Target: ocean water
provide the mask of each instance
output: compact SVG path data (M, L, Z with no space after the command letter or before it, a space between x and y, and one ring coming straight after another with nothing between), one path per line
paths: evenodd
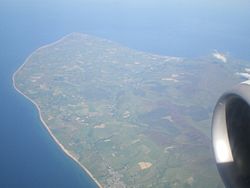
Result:
M40 122L36 108L28 101L14 90L11 78L14 71L20 66L24 59L35 46L23 47L26 45L25 38L14 41L11 37L6 39L0 36L0 41L9 40L7 43L1 43L0 66L0 149L0 188L18 188L22 187L27 188L67 188L71 187L78 188L88 187L92 188L96 187L92 180L85 174L79 166L66 156L54 142Z
M0 5L0 188L16 188L23 187L62 188L71 187L78 188L95 186L91 179L71 160L65 155L53 141L40 122L36 109L33 105L13 89L11 78L14 72L24 61L27 56L38 47L54 41L71 32L82 32L113 40L135 49L166 55L190 57L196 57L210 54L215 49L238 58L250 60L250 10L250 3L243 0L219 1L204 1L192 0L187 2L178 0L172 2L160 0L135 1L104 0L100 3L96 0L48 1L16 0L1 0Z

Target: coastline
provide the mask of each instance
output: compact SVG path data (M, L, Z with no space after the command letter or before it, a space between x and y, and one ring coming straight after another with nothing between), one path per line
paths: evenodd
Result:
M12 76L12 80L14 89L22 95L27 99L32 102L32 103L37 109L39 114L39 118L51 137L65 154L71 159L79 165L86 173L95 183L99 188L103 188L103 187L88 169L82 164L72 155L70 153L59 141L53 134L44 120L43 121L41 110L36 102L30 98L17 88L15 80L15 76L25 65L28 62L32 55L42 49L53 46L59 43L72 34L74 33L71 33L67 35L54 42L43 46L37 49L33 52L27 57L22 65L16 70Z

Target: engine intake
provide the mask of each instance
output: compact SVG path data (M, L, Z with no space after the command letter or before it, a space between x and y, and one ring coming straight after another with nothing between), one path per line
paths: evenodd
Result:
M215 108L213 116L212 125L212 141L214 154L218 170L222 178L224 183L227 188L250 188L250 105L250 82L243 82L235 87L230 91L224 94L218 101Z

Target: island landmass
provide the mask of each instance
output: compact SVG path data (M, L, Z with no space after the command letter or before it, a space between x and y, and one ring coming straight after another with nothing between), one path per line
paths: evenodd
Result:
M195 58L183 58L166 56L148 53L130 49L112 41L80 33L72 33L53 43L39 48L28 57L24 63L13 75L13 82L15 89L32 102L38 110L41 121L53 139L65 153L84 169L99 187L166 187L178 187L182 188L195 187L223 187L215 166L211 149L210 127L212 111L218 97L226 90L247 78L249 67L246 67L247 62L230 57L216 51L210 56Z

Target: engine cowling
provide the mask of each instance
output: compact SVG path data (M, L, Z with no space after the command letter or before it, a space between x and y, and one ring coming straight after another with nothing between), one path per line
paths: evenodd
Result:
M212 122L212 142L215 159L217 168L226 187L231 188L250 188L250 81L239 84L230 91L225 93L221 97L218 101L214 110Z

